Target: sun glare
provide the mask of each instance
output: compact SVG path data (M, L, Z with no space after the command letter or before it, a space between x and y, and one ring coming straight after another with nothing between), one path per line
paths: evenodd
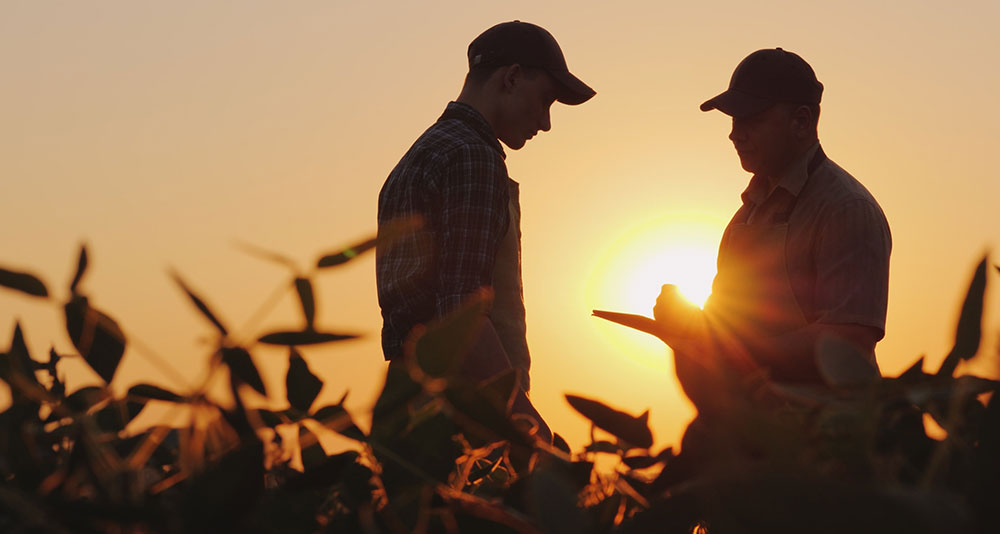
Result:
M652 310L663 284L675 284L683 296L698 306L703 306L711 292L711 285L715 275L717 248L725 222L708 215L697 213L683 213L657 219L634 227L623 233L600 257L588 284L588 302L593 308L652 316ZM663 343L651 336L617 325L600 321L597 327L615 347L636 359L660 369L666 365Z

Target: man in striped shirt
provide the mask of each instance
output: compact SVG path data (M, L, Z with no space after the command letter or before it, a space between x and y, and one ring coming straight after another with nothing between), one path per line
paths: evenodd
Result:
M877 201L863 185L826 156L818 141L817 124L823 87L808 64L796 54L778 48L754 51L737 66L728 90L702 104L702 111L717 109L732 117L731 139L744 169L754 175L742 195L743 204L727 227L720 244L717 273L712 294L703 313L682 301L673 286L665 286L653 314L673 339L678 375L695 404L711 401L715 389L707 377L717 365L734 365L746 371L763 369L771 379L782 382L817 383L824 381L815 355L825 339L839 338L839 357L856 360L846 365L868 365L872 379L879 375L873 348L885 333L891 237L887 221ZM709 364L698 356L712 353L711 346L744 358Z

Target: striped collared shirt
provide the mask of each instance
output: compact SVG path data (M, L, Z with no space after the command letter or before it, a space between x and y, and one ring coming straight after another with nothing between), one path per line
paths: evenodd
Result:
M789 223L785 246L787 271L798 304L809 322L828 324L857 324L876 328L884 334L888 295L889 260L891 249L891 235L885 215L871 193L846 171L825 157L810 175L807 169L808 163L820 148L818 144L806 152L780 176L774 189L770 193L766 177L755 175L742 195L743 205L729 224L744 222L751 225ZM728 227L720 243L720 250L727 247Z

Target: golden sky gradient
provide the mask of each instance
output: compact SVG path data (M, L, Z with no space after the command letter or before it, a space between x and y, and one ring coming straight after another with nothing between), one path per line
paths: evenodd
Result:
M80 242L88 242L92 263L83 288L136 339L170 362L185 383L160 371L135 350L128 351L113 385L121 392L139 378L183 391L202 374L210 328L169 280L168 268L175 268L232 325L241 326L291 273L239 251L237 239L286 254L308 265L320 255L374 233L377 192L391 167L461 88L467 42L493 23L516 19L542 24L560 40L571 70L597 90L595 99L579 107L553 106L553 128L507 156L510 175L522 184L524 286L533 359L532 396L539 409L575 447L585 439L589 427L564 402L564 392L595 397L636 414L649 408L658 445L674 444L691 413L674 380L666 348L589 316L594 307L649 313L660 283L710 281L714 249L748 179L728 141L728 117L698 110L699 103L725 89L734 66L753 49L780 46L804 56L825 86L819 136L827 153L871 189L888 217L894 239L887 334L876 350L884 373L895 375L924 353L932 370L949 349L957 309L976 260L1000 239L1000 189L995 160L1000 144L1000 31L1000 2L979 2L627 2L350 2L333 0L285 2L7 1L0 4L0 266L34 271L64 298ZM384 368L378 343L379 319L371 255L339 270L315 278L321 327L367 334L362 340L303 352L313 370L328 382L319 402L333 402L350 389L349 405L365 426ZM58 308L0 289L0 347L5 347L16 318L22 321L37 358L53 344L69 352ZM284 352L261 350L254 353L277 403L283 398ZM299 311L290 291L275 311L244 336L299 324ZM998 292L988 295L984 352L997 352ZM95 380L92 374L69 362L70 390ZM638 280L653 286L644 305Z

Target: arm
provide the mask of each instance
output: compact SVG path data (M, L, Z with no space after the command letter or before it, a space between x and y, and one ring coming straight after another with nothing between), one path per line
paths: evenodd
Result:
M508 189L506 169L501 158L489 147L478 145L465 145L447 155L440 181L440 225L436 242L438 249L436 304L438 316L442 316L455 309L469 295L483 287L492 285L496 253L508 223Z

